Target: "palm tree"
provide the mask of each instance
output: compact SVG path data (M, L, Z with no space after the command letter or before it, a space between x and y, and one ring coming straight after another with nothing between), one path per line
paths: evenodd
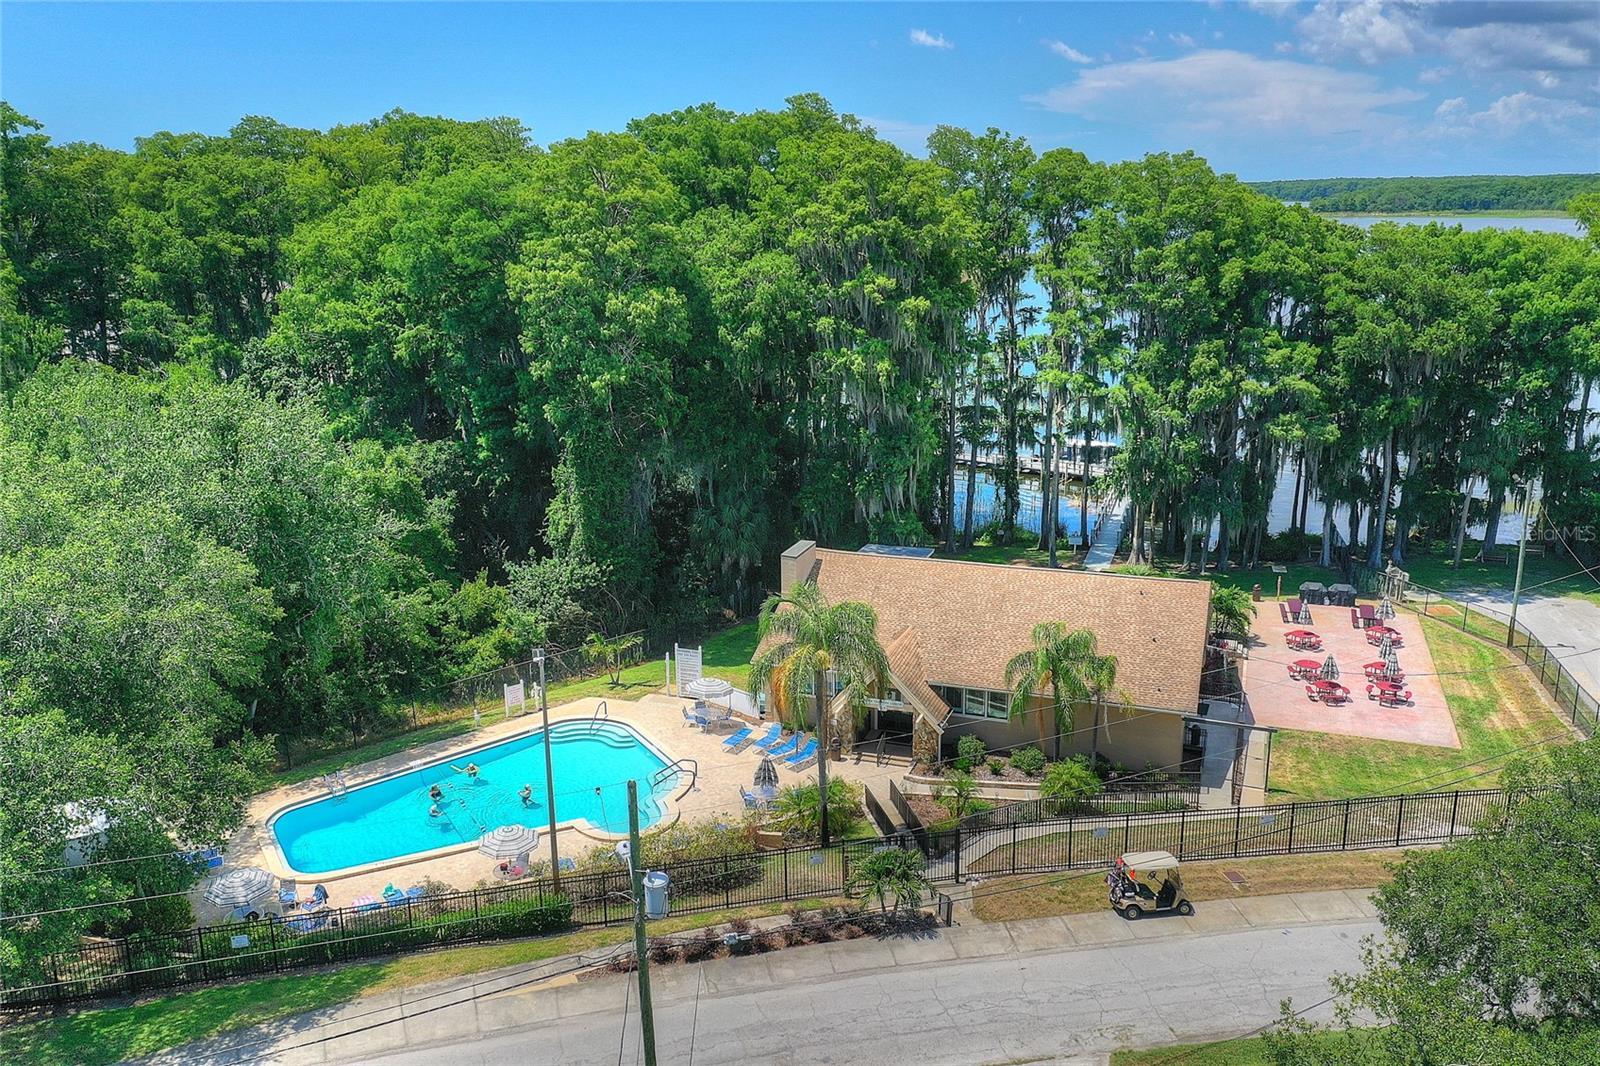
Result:
M810 680L817 710L819 757L820 844L829 844L827 762L829 750L826 678L831 671L854 705L873 692L887 687L888 659L876 637L877 617L873 608L855 600L829 605L814 582L802 582L785 594L769 596L761 608L758 627L759 639L764 646L751 665L750 682L754 692L773 685L775 700L786 706L798 706L805 682Z
M1251 623L1257 611L1249 593L1237 586L1226 586L1219 583L1213 585L1211 595L1212 630L1216 633L1248 640Z
M876 898L884 915L888 915L888 898L892 893L895 897L897 910L914 910L931 887L926 874L926 861L920 852L893 846L873 852L852 866L848 887L868 898Z
M1060 735L1072 730L1074 704L1095 701L1097 719L1099 699L1115 685L1117 663L1115 656L1098 654L1094 632L1085 628L1070 630L1062 622L1042 622L1031 631L1033 647L1014 656L1007 664L1005 671L1006 684L1011 691L1010 716L1015 721L1028 713L1035 694L1048 694L1058 733L1055 748L1058 758L1060 750ZM1041 747L1047 738L1045 706L1034 709L1038 717ZM1096 729L1093 743L1097 751L1098 733Z

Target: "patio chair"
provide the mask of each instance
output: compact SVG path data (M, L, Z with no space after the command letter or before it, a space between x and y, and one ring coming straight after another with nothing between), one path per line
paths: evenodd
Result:
M696 708L692 713L688 708L683 709L683 715L686 725L698 727L704 730L709 726L709 719L698 704Z
M1284 624L1293 624L1287 607L1282 600L1278 604L1280 611L1280 615Z
M1310 701L1315 702L1319 701L1319 695L1316 687L1308 684L1305 688L1306 695Z
M770 755L777 751L780 747L784 746L783 729L781 724L774 724L768 736L757 742L754 747L763 752Z
M325 886L321 884L317 884L314 888L312 895L308 902L313 905L318 906L327 904L329 897L328 891Z
M790 769L797 772L807 767L816 761L817 755L817 739L811 738L804 748L784 760L784 765Z
M280 905L286 909L294 909L299 903L297 885L297 880L289 878L282 878L280 882L278 897Z
M768 755L776 760L787 758L799 750L804 739L804 733L795 732L786 741L775 748L768 750Z
M726 738L723 742L724 750L731 752L738 752L750 743L754 733L750 727L745 727Z
M744 805L747 810L764 810L766 806L765 802L762 798L740 786L740 792Z
M577 868L575 861L572 858L563 856L559 859L558 868L561 872L575 872Z

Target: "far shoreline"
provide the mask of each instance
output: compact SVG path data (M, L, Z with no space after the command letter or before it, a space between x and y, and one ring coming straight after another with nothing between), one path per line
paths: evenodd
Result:
M1312 209L1314 213L1322 217L1335 218L1368 217L1460 217L1464 218L1479 217L1535 218L1569 219L1573 217L1568 211L1554 209L1483 209L1461 210L1404 210L1321 211Z

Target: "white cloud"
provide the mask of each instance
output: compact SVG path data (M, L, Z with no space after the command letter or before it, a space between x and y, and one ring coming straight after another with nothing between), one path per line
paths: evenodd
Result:
M1181 47L1186 48L1193 48L1197 45L1195 39L1187 33L1178 32L1168 34L1169 40Z
M1387 5L1381 0L1357 0L1353 4L1335 0L1321 0L1298 24L1303 49L1311 54L1323 57L1353 56L1369 66L1385 59L1409 55L1415 50L1414 38L1420 29L1414 14L1409 8Z
M866 116L856 116L859 122L875 130L880 137L907 151L920 154L925 150L927 140L934 130L936 125L929 123L919 123L895 119Z
M953 43L940 34L931 33L924 29L914 27L909 34L909 40L913 45L943 50L950 50L955 47Z
M1074 63L1083 64L1089 64L1094 62L1092 57L1074 48L1065 42L1058 39L1046 39L1043 43L1055 54Z
M1470 112L1463 98L1454 98L1441 104L1435 113L1440 120L1439 132L1454 134L1482 134L1506 136L1527 128L1535 127L1554 133L1566 132L1569 123L1580 120L1592 121L1597 110L1574 101L1538 96L1525 91L1501 96L1482 111Z
M1281 40L1274 43L1274 51L1279 54L1288 54L1294 52L1296 47L1293 42L1285 40Z
M1048 109L1098 119L1163 115L1180 130L1228 130L1240 135L1323 137L1333 135L1386 133L1400 127L1403 118L1386 109L1422 100L1424 95L1412 89L1383 87L1373 75L1291 60L1269 59L1233 50L1211 49L1172 59L1140 59L1079 71L1074 81L1026 99Z
M1448 66L1438 66L1422 70L1417 76L1417 81L1424 84L1437 84L1441 82L1452 72L1452 68Z

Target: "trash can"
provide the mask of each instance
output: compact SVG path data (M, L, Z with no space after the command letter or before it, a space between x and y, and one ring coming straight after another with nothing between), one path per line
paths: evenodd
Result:
M646 917L652 919L665 918L669 913L668 899L669 877L664 871L647 871L642 878Z

